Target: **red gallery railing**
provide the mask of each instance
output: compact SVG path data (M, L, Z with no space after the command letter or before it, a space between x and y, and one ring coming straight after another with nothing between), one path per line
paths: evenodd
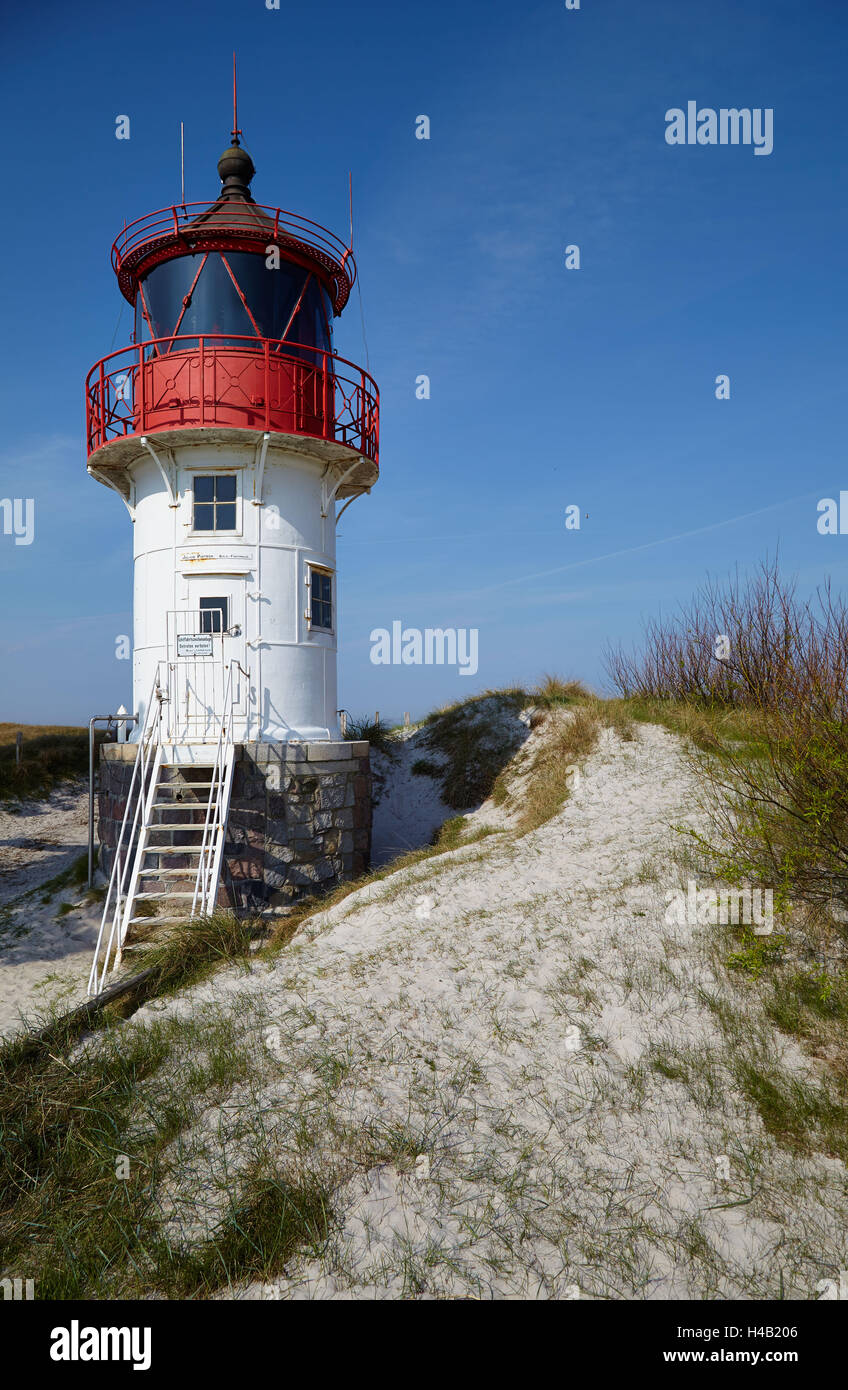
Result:
M277 244L289 255L322 266L335 283L336 314L340 312L356 279L356 266L351 248L319 223L285 210L231 198L212 205L198 202L175 205L147 214L124 227L112 246L112 264L124 292L131 302L135 301L134 282L142 265L148 269L162 259L169 259L178 247L180 255L220 245L256 250L256 245Z
M273 236L289 237L326 254L339 263L350 267L351 283L356 275L351 250L336 236L317 222L286 210L263 205L233 200L210 207L209 203L197 202L175 205L144 215L125 227L116 239L112 249L112 260L116 273L130 252L172 233L188 237L222 226L240 228L255 235L260 228L263 236L269 228Z
M243 428L307 436L337 442L378 463L379 435L379 393L375 382L364 370L330 352L296 343L230 334L205 334L156 339L118 350L94 365L86 380L87 443L89 455L113 440L168 430L211 426Z

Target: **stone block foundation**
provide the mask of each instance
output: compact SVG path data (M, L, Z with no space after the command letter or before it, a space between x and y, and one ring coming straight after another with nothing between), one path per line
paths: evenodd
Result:
M363 873L369 867L371 838L371 778L368 742L318 742L310 743L246 743L237 746L219 905L238 911L240 915L268 913ZM101 869L110 873L127 800L137 748L134 744L105 744L101 746L98 807ZM173 836L157 834L157 844L185 841L185 828L203 828L206 800L192 786L202 775L204 749L188 746L179 749L180 764L167 775L182 788ZM172 855L167 862L175 869L183 866ZM155 867L152 855L145 864Z

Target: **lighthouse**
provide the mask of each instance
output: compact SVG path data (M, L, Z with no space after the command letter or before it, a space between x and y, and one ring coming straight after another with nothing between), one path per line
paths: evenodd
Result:
M212 202L173 204L126 225L111 248L119 290L135 311L132 343L98 361L86 378L87 465L90 476L119 494L131 519L134 557L133 672L134 745L114 745L101 769L101 839L114 884L103 920L113 914L115 946L125 940L139 898L173 909L182 892L193 916L223 901L252 908L334 880L365 863L367 747L340 740L337 691L338 595L335 529L340 512L372 488L378 477L378 392L372 377L333 350L333 324L347 302L357 274L352 249L313 220L254 201L255 168L234 118L231 140L217 164L221 190ZM186 800L198 805L187 821Z

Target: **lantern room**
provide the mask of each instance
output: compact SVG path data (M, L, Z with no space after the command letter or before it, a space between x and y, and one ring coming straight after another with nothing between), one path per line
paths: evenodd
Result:
M212 205L184 203L145 216L126 226L112 248L112 262L121 292L135 310L133 342L139 347L111 354L93 369L87 381L88 452L92 454L115 438L166 428L214 425L268 429L328 439L358 450L376 465L378 449L377 390L372 378L333 352L333 321L347 302L356 274L353 252L319 224L276 208L258 206L249 190L255 165L234 131L231 144L217 163L222 192Z
M325 352L332 349L332 320L348 297L350 282L345 266L351 259L347 252L335 266L319 259L306 243L280 245L278 222L253 203L248 187L255 171L249 155L238 145L237 138L217 163L223 189L215 205L188 220L177 236L151 246L147 234L139 247L133 245L132 228L118 255L118 273L122 291L135 307L135 337L157 340L203 333L232 334L235 341L251 334L281 342L286 340Z

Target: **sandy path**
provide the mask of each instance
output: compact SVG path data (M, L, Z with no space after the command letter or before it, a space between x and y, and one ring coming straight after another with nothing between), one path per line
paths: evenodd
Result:
M373 811L371 862L374 867L382 866L410 851L432 844L435 834L445 821L464 813L471 827L475 829L482 820L501 829L509 817L490 802L476 811L451 807L442 799L440 782L427 775L415 774L412 769L418 759L445 767L446 755L432 749L428 741L429 729L426 725L396 731L392 736L392 758L379 749L372 749ZM497 697L480 698L471 708L469 727L481 723L487 741L503 754L503 763L513 758L522 745L532 753L535 743L530 733L530 710L517 714Z
M0 1036L18 1029L22 1015L36 1015L55 999L71 1003L82 997L100 916L98 907L85 906L61 917L57 915L61 903L80 904L82 889L71 886L42 893L38 891L74 863L88 842L88 798L85 783L73 783L57 790L47 801L0 805Z
M88 842L88 804L87 783L69 783L58 789L45 801L0 802L0 907L53 877L69 866Z
M243 1291L249 1297L779 1297L810 1297L820 1274L847 1264L848 1184L843 1163L790 1155L767 1136L757 1112L733 1084L722 1034L704 996L716 988L706 928L665 924L666 890L679 883L671 825L693 815L697 787L674 738L651 727L627 744L606 732L571 800L553 821L519 842L490 839L364 889L310 923L272 970L260 966L248 977L229 972L169 1003L142 1009L133 1024L210 1007L228 1019L257 1058L251 1082L208 1106L194 1131L179 1141L179 1166L169 1190L176 1229L196 1235L215 1219L240 1163L268 1143L282 1162L336 1176L338 1224L319 1258L293 1260L284 1279ZM696 1062L688 1085L653 1064L667 1048L685 1048ZM775 1033L769 1045L801 1074L808 1065Z
M391 759L375 748L371 755L375 804L373 809L371 861L374 866L381 866L408 852L429 844L436 830L449 818L458 813L446 805L441 797L438 785L430 777L413 774L411 769L416 760L428 756L432 757L424 744L425 731L414 730L393 739L394 753Z

